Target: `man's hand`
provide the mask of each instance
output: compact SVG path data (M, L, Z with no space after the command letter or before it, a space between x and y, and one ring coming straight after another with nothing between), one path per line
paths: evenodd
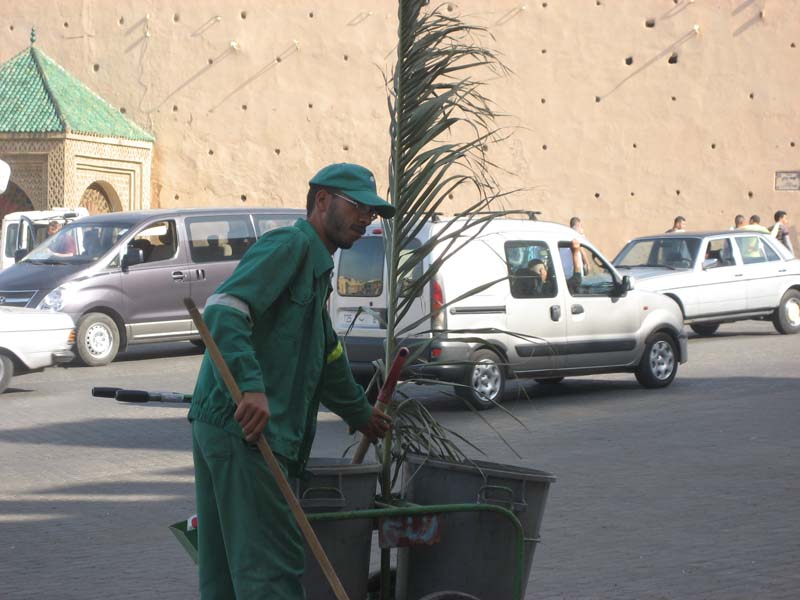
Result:
M265 394L260 392L245 392L234 413L234 417L243 429L247 441L255 444L266 426L270 416L268 400Z
M372 415L365 425L358 429L371 443L377 439L383 437L386 432L391 428L391 418L376 406L372 406Z

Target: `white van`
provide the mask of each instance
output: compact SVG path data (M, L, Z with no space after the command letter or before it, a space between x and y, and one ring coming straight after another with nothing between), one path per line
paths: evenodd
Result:
M399 326L411 324L428 314L436 314L412 329L403 344L426 343L425 363L414 368L428 377L455 383L456 392L477 409L489 408L501 401L508 376L529 377L543 383L557 383L567 376L631 371L645 387L661 387L671 384L680 363L687 361L687 340L680 308L672 299L655 293L634 290L632 279L620 276L608 260L585 239L580 239L580 273L575 273L571 243L576 236L573 230L560 224L508 218L493 219L475 238L461 237L459 250L444 262L436 278L427 285ZM377 223L351 249L339 252L335 258L335 283L329 307L334 327L344 339L355 376L364 383L372 376L372 361L384 357L386 292L383 232ZM452 220L445 218L428 224L411 246L418 247ZM426 260L428 264L442 255L444 244L437 244ZM471 289L500 280L486 289L470 296ZM412 277L420 277L426 265L421 266Z
M88 209L82 207L75 208L59 208L43 211L24 211L9 213L3 219L0 234L0 246L3 250L0 259L0 271L16 263L21 258L46 239L48 226L51 221L57 221L62 227L78 218L89 215Z

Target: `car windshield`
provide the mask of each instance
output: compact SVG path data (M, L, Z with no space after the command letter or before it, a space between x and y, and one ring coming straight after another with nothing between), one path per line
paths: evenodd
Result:
M96 261L109 251L117 241L129 231L134 223L104 223L92 222L82 223L78 221L64 227L46 239L26 256L22 261L37 264L88 264Z
M661 238L653 238L634 240L628 243L614 260L614 265L619 268L647 267L664 268L673 270L678 269L691 269L695 263L701 242L700 238L687 238L671 235Z

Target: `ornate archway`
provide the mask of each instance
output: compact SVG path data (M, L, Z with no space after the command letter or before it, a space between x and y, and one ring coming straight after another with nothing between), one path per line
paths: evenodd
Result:
M114 189L108 184L104 182L93 182L83 193L79 205L86 208L91 215L114 212L119 209L119 198Z
M6 191L0 195L0 221L8 214L12 212L34 210L33 204L27 194L17 185L12 181L10 181Z

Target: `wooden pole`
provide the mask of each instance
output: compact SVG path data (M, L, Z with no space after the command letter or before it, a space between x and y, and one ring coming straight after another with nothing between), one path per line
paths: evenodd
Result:
M313 554L317 560L335 595L338 600L349 600L347 595L327 556L309 522L282 471L279 464L265 438L262 434L256 444L266 462L293 514ZM242 396L237 384L199 311L191 298L185 298L184 303L200 335L213 362L223 379L234 402L238 405Z

